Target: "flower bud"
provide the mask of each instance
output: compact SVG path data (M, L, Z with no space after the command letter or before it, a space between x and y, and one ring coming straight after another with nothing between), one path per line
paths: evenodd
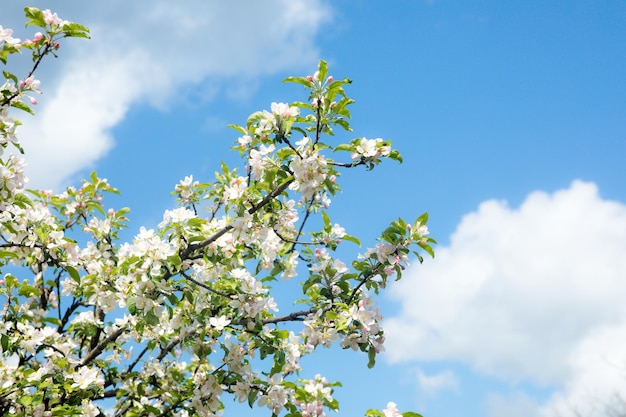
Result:
M332 75L331 77L330 75L327 79L327 83L332 83L333 79Z

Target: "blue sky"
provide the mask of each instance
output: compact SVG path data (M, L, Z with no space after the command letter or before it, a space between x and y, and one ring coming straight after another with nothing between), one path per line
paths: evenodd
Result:
M168 192L187 174L209 182L221 159L235 165L237 156L227 151L238 134L225 127L276 101L304 100L300 87L280 83L285 76L312 74L319 57L328 61L333 75L354 80L347 93L357 101L352 110L354 134L340 139L362 136L390 138L406 159L402 166L391 162L370 173L351 171L341 179L345 191L332 202L331 216L369 246L387 223L399 216L409 219L429 210L431 233L440 243L436 260L411 267L403 280L380 301L389 334L387 349L374 370L366 369L366 358L333 349L311 360L310 367L341 381L342 415L360 415L368 407L382 408L390 400L428 416L464 417L567 416L573 408L591 415L614 393L626 391L626 302L626 87L626 3L618 1L341 1L189 2L142 1L85 3L74 0L61 3L40 1L31 4L54 9L61 17L93 27L92 41L65 41L58 60L48 60L40 74L44 91L35 118L24 117L22 135L30 165L31 186L60 188L77 182L94 168L123 192L112 204L132 207L131 232L157 224L173 202ZM22 33L21 4L4 5L0 23Z

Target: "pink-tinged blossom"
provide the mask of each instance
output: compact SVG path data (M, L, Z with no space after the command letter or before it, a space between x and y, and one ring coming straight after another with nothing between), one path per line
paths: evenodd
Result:
M175 190L180 196L184 200L188 199L193 193L193 187L199 184L196 180L196 182L193 181L193 175L187 176L176 185Z
M244 148L251 144L252 139L251 136L247 135L245 135L243 136L238 138L237 140L241 147Z
M345 229L338 224L334 224L333 228L332 228L331 232L335 237L340 239L344 237L346 233L345 234Z
M324 209L328 209L331 203L331 200L327 193L324 191L316 194L314 198L316 203L319 204L320 207Z
M298 259L299 253L298 251L293 251L289 256L283 263L285 267L282 273L281 278L285 279L289 279L296 276L297 274Z
M372 139L362 138L358 143L356 147L355 152L351 154L352 159L360 159L358 158L371 159L369 160L375 159L381 156L388 156L391 151L391 147L387 145L384 145L384 141L380 138Z
M75 373L71 375L73 381L72 388L87 389L93 386L104 386L104 379L98 369L83 366L78 369Z
M250 151L249 163L252 171L252 178L256 180L262 178L264 171L267 167L271 166L271 162L266 156L274 150L276 146L272 145L267 146L265 145L261 145L258 150L254 149Z
M88 399L83 399L81 403L81 417L97 417L102 415L102 414L99 409L93 402Z
M103 325L102 321L96 318L93 311L85 311L87 312L82 312L77 315L76 316L72 321L71 324L76 325L80 324L95 325Z
M266 393L259 398L258 405L261 406L266 406L275 414L280 414L284 406L287 402L292 390L290 389L286 389L281 385L282 377L277 374L270 377L270 385Z
M53 13L48 9L47 9L43 11L43 15L44 21L45 23L54 27L63 27L64 25L70 23L66 20L63 20L58 17L57 13Z
M223 195L224 200L234 200L242 197L247 188L247 182L245 178L241 176L231 179L230 184L226 186Z
M333 262L333 266L336 271L337 274L345 274L349 272L349 270L344 262L336 258Z
M250 386L247 382L243 381L240 381L236 383L236 384L233 388L233 393L238 402L241 403L248 400L248 396L250 392Z
M210 326L219 331L223 330L228 324L232 321L225 316L220 316L218 317L211 317L209 320Z
M290 168L294 174L295 180L290 184L289 188L293 190L300 190L304 199L309 199L317 192L323 183L327 176L327 163L325 158L315 153L303 158L296 154L290 164Z
M305 150L311 143L311 142L310 138L305 136L300 140L295 142L296 146L296 149L301 152Z
M271 267L282 244L282 241L274 231L270 229L266 229L262 237L261 235L262 241L261 247L262 253L261 258L262 264L265 269L269 269Z
M299 114L299 110L297 107L293 106L290 107L288 103L280 103L273 102L271 105L271 110L274 115L283 118L295 117Z
M269 297L266 302L266 308L268 311L272 310L270 311L278 312L279 310L278 305L273 297Z
M160 229L161 228L169 224L179 224L184 223L189 220L196 217L196 214L192 211L184 207L180 207L172 210L165 210L163 217L163 221L159 225Z
M401 417L402 415L397 408L397 404L393 402L389 402L386 408L382 410L384 415L384 417Z
M39 94L43 93L40 89L41 82L33 77L34 76L30 76L23 80L20 84L20 85L23 89L35 92Z
M5 43L16 47L20 44L20 39L12 37L13 33L13 29L4 29L0 24L0 48L4 46Z

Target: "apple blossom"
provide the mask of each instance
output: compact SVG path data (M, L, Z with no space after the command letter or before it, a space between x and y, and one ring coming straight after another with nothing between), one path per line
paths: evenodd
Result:
M384 158L401 161L400 155L384 140L358 138L346 144L323 145L321 140L338 126L350 131L348 105L352 104L342 87L350 81L330 78L325 61L321 61L314 76L287 78L306 87L316 105L272 102L269 110L252 113L244 126L233 126L239 133L234 148L242 158L240 171L223 166L213 182L204 182L189 175L174 186L177 206L164 211L162 221L152 230L141 225L130 243L120 240L120 230L127 226L129 209L104 208L104 196L118 191L94 173L79 188L69 187L61 194L25 190L24 160L14 156L0 157L0 266L3 282L0 292L4 303L0 311L0 415L102 415L109 406L115 415L212 416L223 414L230 400L265 408L273 415L325 416L339 408L332 389L338 385L317 374L313 379L297 379L304 357L333 344L367 354L367 366L374 366L376 355L384 350L384 329L374 295L384 288L387 276L400 275L414 247L433 255L424 214L410 227L400 219L383 232L378 244L350 263L335 257L334 250L344 241L359 242L327 214L331 196L337 196L339 171L364 165L370 170ZM0 110L0 144L4 150L10 143L21 151L16 132L19 122L7 116L10 106L29 111L25 92L40 92L40 83L32 76L39 63L63 37L88 37L86 27L63 20L50 10L25 9L29 23L43 30L21 46L32 50L36 65L21 83L6 71ZM294 296L301 308L289 310L289 302L278 307L274 294L282 279L298 279L302 293ZM12 31L0 27L0 45L7 54L16 50ZM400 414L391 402L384 411L369 410L370 416L396 417ZM333 151L349 151L354 158L334 159ZM323 226L316 231L314 218Z

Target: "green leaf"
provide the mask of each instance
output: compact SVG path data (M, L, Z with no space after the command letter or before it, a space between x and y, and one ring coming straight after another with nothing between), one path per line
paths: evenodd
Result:
M370 369L374 367L375 365L376 352L374 348L370 346L370 347L368 351L368 362L367 367Z
M358 245L360 248L361 244L361 243L359 239L354 236L345 234L342 240L350 241Z
M65 269L73 280L77 282L77 283L80 282L80 276L77 270L73 267L68 265L68 266L65 267Z
M256 400L257 394L258 393L254 390L251 390L248 395L248 403L251 409L253 406Z
M9 347L9 340L10 342L8 335L4 334L3 333L0 337L0 344L2 348L2 349L5 353L8 349Z
M337 145L333 150L333 152L340 151L344 151L353 152L355 148L354 145L348 144L339 144L341 145Z
M28 285L24 285L19 289L18 294L21 296L28 296L39 295L39 291L35 287Z
M43 12L37 8L33 7L26 7L24 10L26 18L28 19L26 23L26 27L33 25L43 28L47 27L43 16Z
M131 314L135 315L137 312L136 300L133 296L133 298L129 298L127 302L127 306L130 313Z
M400 414L404 417L423 417L422 415L417 413L408 411L409 412L404 412Z
M340 126L345 130L350 132L353 130L349 124L349 123L347 120L343 119L336 119L335 121L334 119L334 123Z
M324 211L322 211L322 215L324 224L324 230L326 231L330 231L332 226L331 227L331 222L330 218L326 212Z
M288 339L289 337L289 331L282 329L277 329L272 332L275 337L282 339Z
M323 82L327 77L328 71L328 65L326 61L322 60L321 59L318 65L319 79L319 80Z
M244 135L246 135L248 132L242 126L235 124L230 124L226 126L228 127L235 130Z
M17 76L7 71L3 71L3 74L6 79L10 79L11 80L17 84L19 82Z
M14 204L18 206L23 209L27 209L28 207L32 207L32 202L30 198L25 194L18 194L14 196Z
M419 246L423 249L433 258L435 257L435 255L434 251L430 245L420 243Z
M158 325L160 323L160 319L151 311L145 315L145 319L146 323L147 323L154 326L154 325Z
M174 294L168 294L167 297L168 301L173 305L175 306L179 304L179 302L178 297Z
M274 356L274 364L270 372L270 376L281 372L284 365L285 365L286 361L286 353L283 351L278 351Z
M13 252L2 250L0 250L0 258L20 258L18 257L20 256Z
M90 39L90 37L87 33L80 31L65 31L65 35L68 37Z
M264 113L262 111L258 111L253 113L248 117L247 122L247 126L249 126L252 124L261 120L265 117Z
M53 317L46 317L42 319L42 322L52 324L56 326L60 326L62 323L60 319Z
M393 160L395 160L401 163L403 162L403 159L399 151L394 149L392 149L387 157Z
M71 22L65 24L62 28L66 36L70 37L85 38L89 39L89 28L80 24Z
M18 402L27 407L28 406L33 403L33 397L28 395L24 395L19 398Z
M425 212L419 216L416 220L414 226L414 227L418 227L422 225L426 225L428 220L428 212Z
M308 88L310 88L312 84L304 77L297 77L289 76L282 81L285 82L291 82L301 84Z
M28 105L21 101L13 101L12 103L11 101L11 106L18 109L22 110L30 114L35 114L34 112Z

